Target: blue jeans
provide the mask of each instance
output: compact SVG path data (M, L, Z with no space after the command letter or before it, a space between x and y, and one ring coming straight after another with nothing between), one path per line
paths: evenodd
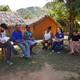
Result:
M52 49L53 51L56 45L58 46L58 52L62 51L61 50L61 46L63 43L63 41L58 42L56 41L55 41L52 46Z
M17 44L21 49L25 57L28 56L30 56L30 51L28 43L24 42L26 43L24 45L19 43Z
M31 41L33 40L25 40L29 45L33 45L37 43L36 42L35 40Z

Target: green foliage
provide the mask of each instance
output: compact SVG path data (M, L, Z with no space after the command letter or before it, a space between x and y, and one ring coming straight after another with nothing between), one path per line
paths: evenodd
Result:
M53 2L52 7L53 5L53 9L49 10L49 15L54 18L58 20L60 20L67 19L68 13L68 12L66 8L64 3L62 2L63 3L59 2Z
M4 6L5 5L0 5L0 11L11 11L11 10L8 5Z
M80 0L66 0L66 4L65 2L66 8L67 8L69 13L73 15L75 18L80 12Z
M80 18L76 16L80 15L79 12L80 14L80 0L56 0L56 2L52 2L48 3L45 5L48 10L48 14L52 17L58 20L65 20L63 19L69 20L70 14L74 17L79 19Z
M61 24L64 24L64 22L67 27L67 29L68 29L70 34L69 35L69 39L70 37L70 36L72 33L73 28L76 26L76 22L80 21L80 0L57 0L54 2L53 0L53 2L48 4L47 2L47 4L50 6L52 6L47 9L49 10L48 13L49 15L54 18L60 22L61 22ZM63 26L65 25L61 25ZM49 4L50 4L51 5L49 5ZM51 9L50 10L50 8L51 8Z
M43 8L48 11L49 10L53 9L53 5L52 7L53 3L54 2L50 2L46 3L46 4Z
M20 13L23 18L33 18L46 14L46 11L44 9L37 7L30 7L26 8L22 8L16 11Z
M77 21L80 21L80 14L78 14L76 18Z

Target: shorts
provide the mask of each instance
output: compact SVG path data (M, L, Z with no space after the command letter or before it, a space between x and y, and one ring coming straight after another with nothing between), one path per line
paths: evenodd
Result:
M47 40L49 41L45 40L43 41L46 43L52 43L52 40Z

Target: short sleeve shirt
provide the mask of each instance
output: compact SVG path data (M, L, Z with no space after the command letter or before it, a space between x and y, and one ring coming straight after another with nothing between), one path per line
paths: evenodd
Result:
M80 35L74 36L75 35L71 35L72 41L79 41L80 37Z
M32 38L32 32L31 31L27 31L27 29L24 33L24 34L26 37L27 38Z
M57 37L55 38L64 38L64 34L62 33L59 34L58 31L55 36Z
M23 42L23 36L21 31L19 31L13 30L12 33L12 39L14 43L16 40L17 40L21 42L22 40Z

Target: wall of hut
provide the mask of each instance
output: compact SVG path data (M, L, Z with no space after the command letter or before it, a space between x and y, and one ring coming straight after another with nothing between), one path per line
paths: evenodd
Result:
M56 32L56 29L60 26L56 23L54 23L56 22L48 17L46 17L46 18L31 25L30 24L31 30L33 33L34 37L38 39L41 38L42 38L42 36L44 32L47 28L48 26L52 26L51 32L52 30L54 36Z
M14 29L15 29L15 26L10 26L7 30L6 32L7 36L11 37L11 34ZM25 30L25 27L24 26L19 29L22 31L23 34Z

